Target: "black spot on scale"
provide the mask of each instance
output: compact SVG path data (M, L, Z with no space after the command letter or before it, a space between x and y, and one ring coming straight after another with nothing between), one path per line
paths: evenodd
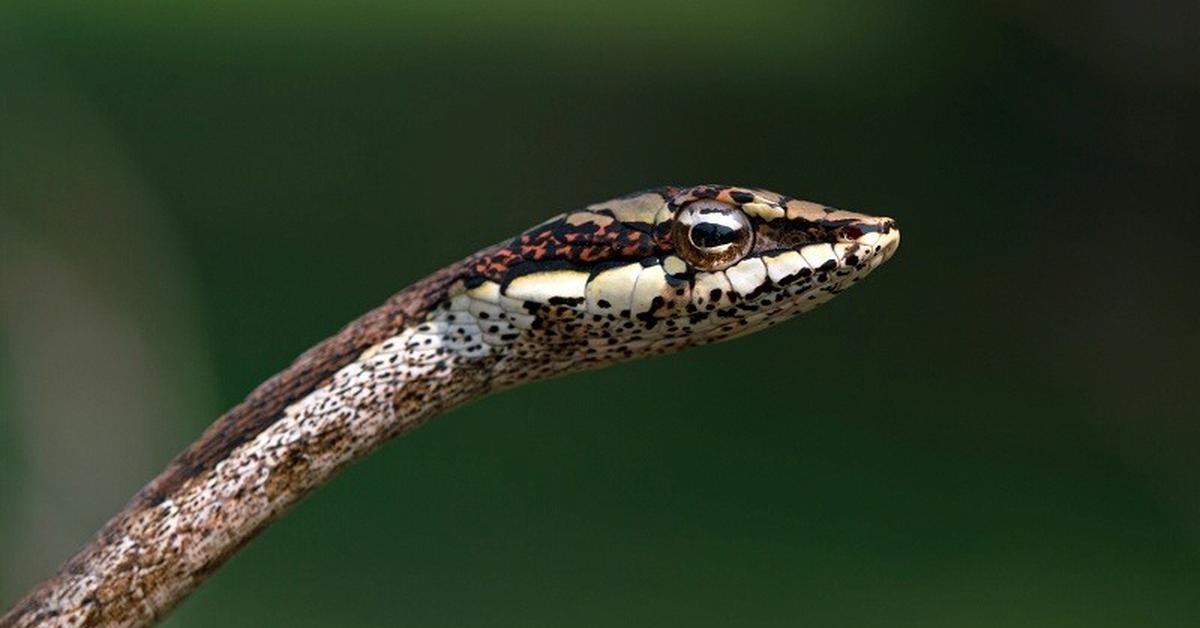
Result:
M473 289L478 287L482 285L487 279L482 276L470 276L464 279L464 286L468 289Z
M590 219L574 224L570 224L568 217L564 217L563 219L549 225L551 231L557 240L561 241L565 240L568 236L587 236L594 235L600 228L599 224ZM533 228L534 232L544 231L546 226ZM590 214L595 212L586 212Z
M671 230L672 222L670 221L664 221L655 225L651 234L652 238L656 240L662 240L667 237Z
M713 288L710 293L710 299L713 301L719 301L724 291L718 288Z
M837 264L836 260L830 259L821 265L818 270L827 272L832 270L836 268Z
M748 299L755 299L763 294L771 291L774 287L768 282L764 282L744 296Z
M742 204L749 203L754 200L754 196L749 193L741 191L734 191L730 193L730 198L737 203Z
M597 306L601 308L605 308L606 309L611 307L611 303L604 299L599 299L597 302Z
M797 271L797 272L782 278L779 280L778 285L784 286L809 277L813 274L811 268L804 267Z
M665 278L667 285L678 290L683 290L686 286L690 285L691 280L694 279L694 271L688 270L682 273L676 275L666 274Z
M568 297L554 296L549 299L549 304L554 305L576 306L584 302L586 300L582 297Z
M641 267L651 267L657 265L661 263L660 259L656 256L650 256L645 258L640 261Z

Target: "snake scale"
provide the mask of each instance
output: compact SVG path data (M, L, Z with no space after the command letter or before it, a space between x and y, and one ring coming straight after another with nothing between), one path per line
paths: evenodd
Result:
M0 619L0 628L43 626L142 626L162 618L233 553L312 490L383 443L466 401L518 384L732 338L771 326L826 302L885 262L899 246L899 231L892 219L852 213L754 188L702 185L650 189L565 213L443 269L399 293L305 353L220 418L138 494L75 556Z

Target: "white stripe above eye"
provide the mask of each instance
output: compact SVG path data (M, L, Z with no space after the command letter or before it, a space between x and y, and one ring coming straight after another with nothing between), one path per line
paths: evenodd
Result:
M702 210L693 212L684 212L682 216L686 223L693 226L702 223L709 223L721 225L735 231L743 229L744 227L743 219L734 211L711 211L706 213Z
M629 198L619 199L590 205L586 208L593 211L608 210L620 221L625 223L634 222L653 224L656 220L656 216L665 203L661 195L655 192L650 192Z
M767 203L747 203L742 206L742 210L749 215L758 217L768 221L785 217L785 210L781 207L765 204Z

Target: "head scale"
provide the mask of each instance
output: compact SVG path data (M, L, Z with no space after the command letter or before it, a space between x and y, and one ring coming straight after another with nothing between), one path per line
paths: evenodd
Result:
M688 188L665 187L631 194L556 217L472 259L463 283L453 290L447 308L461 311L477 323L485 348L501 348L505 359L520 359L542 368L565 372L732 338L770 326L824 303L886 261L898 248L899 232L893 220L844 211L758 189L703 184Z

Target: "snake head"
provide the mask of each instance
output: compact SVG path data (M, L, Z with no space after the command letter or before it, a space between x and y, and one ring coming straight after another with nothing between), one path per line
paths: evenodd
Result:
M900 233L893 219L845 211L759 189L717 185L703 185L686 188L665 187L631 194L555 217L469 260L467 276L455 294L452 308L491 322L479 325L485 344L515 349L535 362L535 369L565 372L727 339L770 326L822 304L866 276L895 253Z
M686 262L694 277L692 304L715 310L732 308L749 313L765 307L784 317L810 309L861 279L893 255L899 244L899 230L893 219L850 212L815 203L793 199L766 190L704 184L674 193L657 216L656 240Z

